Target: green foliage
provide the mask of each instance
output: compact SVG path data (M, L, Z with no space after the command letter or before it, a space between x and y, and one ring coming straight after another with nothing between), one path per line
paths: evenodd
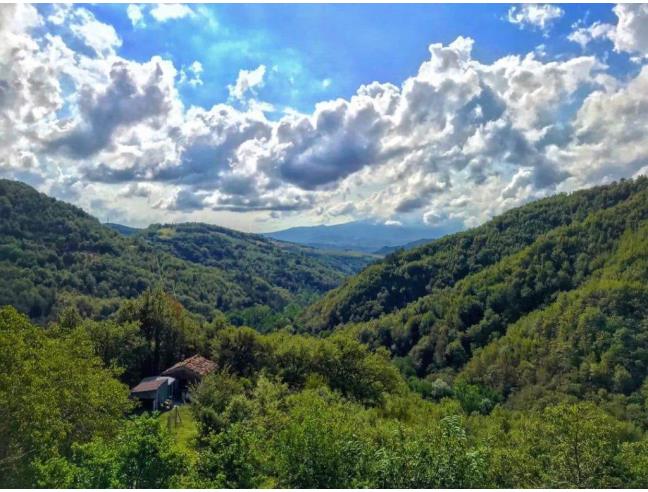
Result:
M480 438L489 443L489 471L494 484L500 487L595 488L618 487L627 483L627 472L624 467L625 454L637 446L633 443L635 432L632 427L620 422L590 403L552 405L539 412L512 413L500 411L487 418L481 418L475 423Z
M621 446L621 451L617 458L617 466L621 469L625 471L625 478L623 482L624 487L629 488L643 489L648 488L648 441L645 437L641 441L635 442L624 442Z
M418 400L408 400L407 404L425 412L401 421L390 414L389 406L370 408L344 398L324 385L291 391L285 386L261 377L252 386L241 384L239 396L229 394L221 407L219 428L202 427L202 438L199 448L198 483L214 486L266 486L303 488L394 487L470 487L486 483L486 455L484 450L471 444L461 419L456 416L431 421L431 408ZM197 412L205 403L205 392L214 392L212 402L222 401L221 385L206 381L209 388L198 388L202 398L193 405Z
M366 429L367 423L347 406L340 402L332 395L312 390L307 390L291 399L286 425L279 432L273 447L276 458L276 470L278 481L278 486L300 488L334 488L367 486L369 444L363 440L362 432Z
M324 337L293 333L301 304L328 281L316 257L291 251L288 258L272 250L290 246L202 225L156 226L132 234L127 247L166 249L165 259L189 266L198 297L188 296L178 282L173 296L159 287L135 289L125 302L120 294L79 296L73 288L55 294L57 323L39 329L10 307L0 311L0 486L133 487L457 488L484 487L648 487L648 248L648 180L641 179L543 200L510 212L479 228L387 257L306 311L306 326ZM115 377L131 384L197 352L210 357L219 368L191 390L192 429L191 437L175 443L162 416L122 417L130 409L126 389ZM220 286L234 285L232 300L213 302L195 269L213 273L225 264L230 271L219 278ZM10 265L21 264L22 247L0 249L11 257ZM76 264L77 245L57 274ZM24 280L17 274L8 278L12 287ZM33 285L49 288L46 275ZM93 255L98 263L111 249ZM110 319L90 321L98 312ZM63 230L71 224L63 211ZM86 265L74 275L91 271Z
M462 279L471 276L526 248L553 230L582 222L591 214L615 207L642 193L648 186L647 177L577 192L570 195L561 194L511 210L475 229L447 236L411 250L395 253L368 267L360 274L350 278L340 287L330 292L320 301L314 304L302 315L301 322L306 329L317 332L329 330L343 323L365 321L391 313L424 296L451 287ZM546 271L543 279L558 282L563 281L556 271ZM623 226L634 214L615 216L617 226ZM606 228L597 228L595 239L598 243L605 240ZM466 304L464 321L469 321L470 312Z
M67 455L73 443L112 433L121 418L130 407L127 388L116 380L112 371L104 368L99 358L94 356L92 345L81 329L57 333L49 333L33 325L13 308L0 308L0 413L0 487L30 486L32 475L30 465L35 460Z
M276 242L259 236L202 224L158 225L124 236L105 226L78 208L50 198L19 182L0 179L0 276L3 280L0 290L0 305L9 304L37 320L50 319L67 305L73 302L84 317L104 318L113 313L122 300L136 297L149 288L161 285L164 290L170 292L190 311L209 319L216 309L227 311L265 304L278 312L292 302L302 306L313 297L339 284L345 276L358 270L374 258L343 253L321 252L299 246Z
M260 465L255 447L257 436L243 423L234 423L221 433L208 435L203 444L196 469L196 473L199 479L198 486L208 488L253 488L261 485L258 469Z
M643 178L602 188L525 206L514 213L523 218L537 210L551 211L569 222L538 236L528 245L445 286L437 287L404 307L366 322L349 324L334 330L357 338L372 349L387 348L412 387L429 398L437 398L430 382L439 379L449 382L456 378L494 393L487 395L458 392L456 396L472 411L488 412L498 400L516 408L540 407L572 398L596 401L621 418L645 419L644 396L638 392L648 368L648 336L646 332L646 292L643 286L648 278L648 255L645 246L648 236L648 180ZM525 225L514 223L499 234L505 236ZM500 218L470 233L488 230L505 219Z
M488 388L473 384L468 384L462 381L454 385L453 392L454 396L458 399L464 411L469 414L476 412L483 414L488 414L494 407L501 398L497 393Z
M122 324L137 324L144 343L143 359L141 369L141 376L149 376L158 374L175 363L205 348L200 346L199 332L201 328L200 322L189 314L177 300L159 289L146 290L140 297L134 300L125 302L117 314L115 319Z
M252 378L263 370L268 374L277 376L282 381L293 387L301 388L305 385L309 376L317 375L332 388L341 392L346 396L370 404L376 404L381 401L385 393L394 392L404 389L404 383L397 371L390 363L388 355L385 351L371 352L359 342L343 336L326 339L277 333L262 335L249 328L227 328L216 333L212 345L212 358L218 366L230 371L237 376Z
M442 418L437 427L425 429L413 429L400 426L386 436L386 445L378 450L375 468L376 480L373 486L383 488L468 488L485 486L486 468L486 456L484 450L470 445L465 430L458 415Z
M50 459L36 466L39 486L52 487L101 488L171 488L177 478L188 471L187 458L175 446L172 439L156 416L142 416L126 420L114 439L96 438L87 443L75 445L70 460Z
M99 321L87 320L82 323L83 329L87 332L96 353L102 360L106 366L118 367L123 370L122 380L131 385L136 384L143 375L146 362L151 358L148 354L150 345L143 334L137 321L118 323L113 320Z

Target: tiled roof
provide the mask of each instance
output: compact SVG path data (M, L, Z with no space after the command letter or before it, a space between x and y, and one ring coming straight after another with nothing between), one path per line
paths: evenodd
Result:
M162 375L170 375L179 369L185 369L199 376L204 376L210 373L216 369L216 363L199 355L195 355L178 363L163 372Z
M154 377L156 376L144 378L138 385L131 389L131 393L139 393L146 392L155 391L159 388L164 384L168 384L172 378L164 377Z

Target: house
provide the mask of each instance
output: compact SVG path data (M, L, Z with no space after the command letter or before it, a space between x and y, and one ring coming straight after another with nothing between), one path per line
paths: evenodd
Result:
M173 377L157 376L145 378L131 390L130 394L132 398L141 400L145 409L150 410L158 410L164 401L173 398L174 393L176 393L177 382Z
M189 386L199 382L207 375L216 369L216 363L206 358L199 355L195 355L176 364L162 372L161 376L173 377L178 383L175 388L176 391L174 395L177 399L187 400Z

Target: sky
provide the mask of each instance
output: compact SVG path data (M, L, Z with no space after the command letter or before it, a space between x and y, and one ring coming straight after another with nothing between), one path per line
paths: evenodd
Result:
M504 211L542 197L640 175L648 172L648 5L634 4L323 5L93 4L1 4L0 9L0 177L24 181L43 192L79 206L100 219L139 227L158 222L202 221L250 232L264 232L293 226L342 223L353 220L422 225L438 230L475 226Z

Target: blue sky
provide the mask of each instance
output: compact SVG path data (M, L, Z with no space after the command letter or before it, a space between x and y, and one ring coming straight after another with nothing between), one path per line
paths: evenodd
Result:
M581 54L582 48L566 39L574 23L584 19L614 22L611 4L563 4L564 16L553 25L548 38L540 29L521 29L505 20L511 5L503 4L282 4L204 4L196 7L208 14L209 20L204 15L162 23L148 22L146 27L134 27L126 14L127 4L83 5L100 20L113 26L124 42L117 52L124 57L144 62L156 54L168 58L178 67L188 66L197 59L204 67L203 85L195 88L184 86L181 92L183 101L208 108L228 98L228 85L234 83L240 69L253 69L262 64L277 70L271 71L259 93L260 98L281 107L287 106L305 112L311 112L316 102L337 97L349 98L360 85L375 81L399 84L415 72L428 55L428 45L435 42L450 43L458 36L468 36L475 40L474 57L486 64L506 55L527 53L544 44L549 57ZM597 45L590 50L606 56L618 73L631 69L625 55L615 55L607 46ZM45 12L52 7L42 4L38 9Z
M101 218L139 226L154 222L204 221L247 231L267 231L293 226L361 220L422 225L439 229L474 226L508 209L542 197L643 174L648 171L648 4L474 4L245 5L165 4L0 5L0 176L26 181L46 193L78 205Z

